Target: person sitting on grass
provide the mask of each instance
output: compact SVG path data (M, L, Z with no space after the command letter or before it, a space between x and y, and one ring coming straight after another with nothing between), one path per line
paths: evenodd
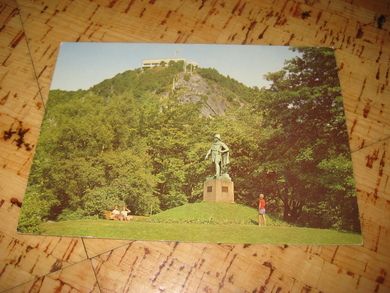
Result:
M125 206L123 206L123 208L121 212L122 219L126 221L130 220L131 218L131 216L128 216L128 213L132 212Z
M119 219L120 211L119 212L118 206L115 206L114 210L111 212L111 219L114 220Z
M259 200L258 211L259 209L258 224L260 226L266 226L265 208L266 204L264 197L264 194L261 193L259 196Z

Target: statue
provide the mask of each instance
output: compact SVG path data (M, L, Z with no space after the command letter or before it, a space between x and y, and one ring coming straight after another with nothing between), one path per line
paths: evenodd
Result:
M225 178L230 180L230 176L228 174L228 168L227 168L230 161L229 160L229 149L226 144L221 141L221 138L219 134L215 134L214 137L214 141L211 147L208 151L205 158L207 160L210 154L211 154L212 161L215 163L215 178Z
M226 144L222 142L219 134L215 134L213 143L207 153L205 159L207 160L210 155L215 165L215 176L206 178L206 179L203 185L203 200L210 202L221 202L234 203L234 184L230 177L228 173L229 155L229 149Z

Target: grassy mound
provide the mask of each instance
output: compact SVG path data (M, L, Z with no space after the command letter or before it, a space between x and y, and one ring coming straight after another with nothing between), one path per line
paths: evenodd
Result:
M256 209L244 205L232 203L199 202L201 203L185 204L185 205L167 210L152 216L147 221L158 223L185 223L208 224L258 224L258 213ZM267 215L267 226L288 226L288 224L282 221L276 219L271 216Z

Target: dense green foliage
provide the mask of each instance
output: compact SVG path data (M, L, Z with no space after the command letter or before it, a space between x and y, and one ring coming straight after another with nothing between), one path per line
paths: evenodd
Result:
M212 164L204 159L214 133L220 133L223 140L231 149L230 174L234 181L236 202L256 208L259 192L266 194L267 208L275 217L296 225L354 231L360 231L357 206L342 101L333 51L327 49L299 48L300 56L286 62L282 70L266 76L272 83L269 89L249 88L231 78L222 76L214 69L197 68L197 72L206 82L226 95L233 105L222 115L208 118L199 114L204 101L196 103L181 103L179 93L171 90L172 82L184 68L180 62L145 70L130 70L104 81L85 91L66 92L57 90L51 92L31 173L19 227L20 231L37 231L40 221L73 219L102 216L105 210L126 204L135 215L149 215L201 200L204 178L212 173ZM186 73L184 80L190 79Z
M328 49L302 48L298 49L302 54L302 58L295 58L287 62L283 70L270 74L266 77L272 81L271 89L264 93L258 104L258 108L263 114L263 127L277 130L264 144L266 151L263 158L264 164L260 167L258 181L262 182L274 199L282 202L284 220L314 227L331 227L348 230L359 231L358 213L351 162L342 101L337 73L337 68L333 51Z
M248 87L241 83L228 76L226 77L220 74L216 69L212 68L200 68L196 70L198 74L211 83L217 83L222 90L228 101L233 102L239 100L246 101L250 102L255 95L257 89Z

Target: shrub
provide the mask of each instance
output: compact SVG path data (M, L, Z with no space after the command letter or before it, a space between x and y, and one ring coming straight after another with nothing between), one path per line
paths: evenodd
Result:
M120 198L120 193L118 189L111 186L106 187L96 188L87 192L83 199L84 203L84 207L85 215L91 216L96 215L100 217L104 217L104 210L112 210L116 206L123 206L124 202Z
M60 215L59 214L58 219L59 221L72 220L76 220L83 219L85 216L85 211L79 208L80 209L74 210L68 209L64 209Z
M36 189L29 189L26 193L23 202L22 210L19 221L18 230L19 232L28 233L39 233L40 231L39 225L49 216L50 209L52 205L57 202L51 199L49 195L48 198L44 199L45 195L43 195Z
M163 199L164 199L162 203L164 211L166 209L170 209L176 207L186 204L188 201L186 195L179 192L173 191L171 193L163 197Z

